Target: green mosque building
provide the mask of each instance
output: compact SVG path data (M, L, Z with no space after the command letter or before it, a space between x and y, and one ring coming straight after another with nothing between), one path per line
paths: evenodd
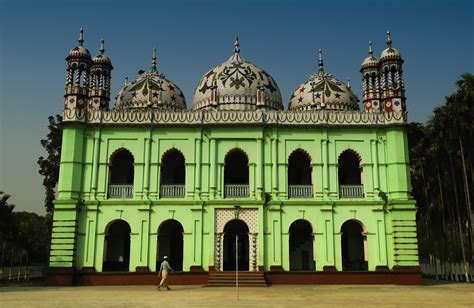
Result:
M229 59L206 72L197 85L190 110L181 89L158 71L155 50L149 71L140 71L136 79L125 84L116 96L113 106L109 107L112 63L105 53L103 40L99 55L93 58L85 47L82 28L79 43L67 56L67 73L63 117L63 133L59 180L55 201L48 280L51 285L125 284L151 284L156 282L156 272L163 257L167 255L176 273L172 278L173 283L220 285L228 283L229 275L239 269L244 284L254 285L272 283L419 283L421 279L418 260L415 201L411 197L407 144L405 92L401 56L387 32L387 46L376 59L369 41L369 55L362 61L363 107L359 111L359 101L348 83L341 82L326 71L320 49L318 63L319 69L295 90L285 111L278 85L269 73L241 57L238 38Z

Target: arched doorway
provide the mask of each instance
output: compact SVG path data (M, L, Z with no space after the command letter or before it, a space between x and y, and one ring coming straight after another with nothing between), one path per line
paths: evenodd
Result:
M233 149L227 154L225 158L224 173L224 198L249 198L249 176L248 157L242 150L238 149Z
M130 237L131 229L128 223L123 220L117 220L111 223L110 223L106 230L104 246L104 252L103 271L129 271L130 251Z
M290 269L292 271L296 271L315 270L315 264L313 254L313 234L312 228L308 221L300 219L292 223L289 230L290 235L289 239Z
M223 270L225 271L236 270L236 234L238 237L237 244L238 250L238 254L237 259L239 270L245 271L249 271L249 236L248 238L249 229L246 223L239 219L235 219L230 221L225 225L224 230L224 242L223 246L224 250L223 261Z
M158 243L157 266L158 270L164 256L168 256L168 260L172 268L176 271L182 271L183 267L183 234L184 230L182 226L178 221L172 219L164 222L160 225L158 232Z
M352 220L348 220L342 225L341 230L341 241L342 263L343 271L366 271L368 267L367 256L367 247L365 234L363 226L358 221Z

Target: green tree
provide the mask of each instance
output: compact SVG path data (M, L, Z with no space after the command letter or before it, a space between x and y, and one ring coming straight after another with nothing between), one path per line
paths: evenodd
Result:
M59 170L61 149L62 133L61 122L62 124L62 116L58 115L54 116L50 116L48 119L49 122L48 127L49 132L46 138L41 140L41 144L47 153L47 157L40 156L37 162L40 168L39 172L43 177L43 185L45 188L45 197L44 204L48 213L53 211L53 201L55 197L55 191L59 176Z

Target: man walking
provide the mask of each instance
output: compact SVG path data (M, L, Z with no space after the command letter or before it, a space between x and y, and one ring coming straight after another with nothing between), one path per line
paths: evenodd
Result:
M174 272L174 271L169 264L167 255L166 257L165 255L164 257L160 267L159 274L162 278L157 289L159 291L161 291L161 288L163 285L166 286L167 290L171 290L168 284L168 274Z

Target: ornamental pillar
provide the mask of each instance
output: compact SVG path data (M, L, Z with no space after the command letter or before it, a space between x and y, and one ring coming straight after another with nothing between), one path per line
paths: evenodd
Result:
M215 139L211 139L210 160L210 197L211 199L215 199L216 195L216 171L217 167L216 154L217 148L216 141Z
M256 181L257 199L261 199L263 196L263 154L262 156L263 148L263 141L261 138L257 139L257 152L256 173Z

